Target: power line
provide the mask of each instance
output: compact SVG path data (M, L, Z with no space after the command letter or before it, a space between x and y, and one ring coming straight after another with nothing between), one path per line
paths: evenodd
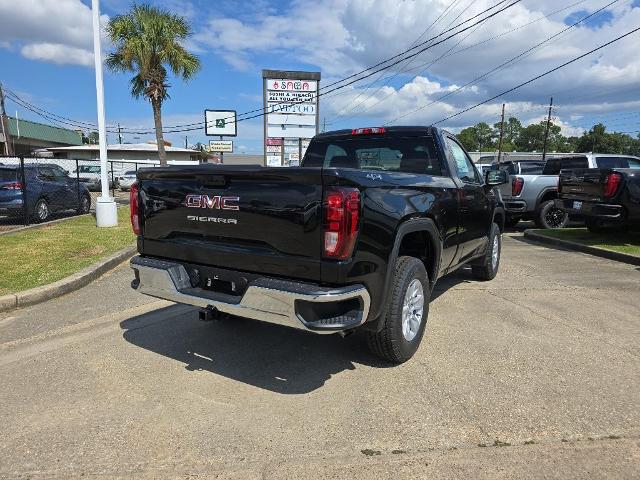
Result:
M501 1L445 31L397 54L351 75L331 83L321 88L315 98L331 93L363 80L416 56L433 47L473 27L490 19L523 0L516 0L459 31L436 43L427 45L432 41L483 15L508 1L502 0ZM95 128L95 124L72 120L37 107L21 99L17 95L12 100L32 112L55 123L61 123L80 128ZM188 124L178 125L163 128L163 133L177 133L198 130L204 126L207 122L197 122ZM238 114L237 117L242 117L255 112L261 113L244 118L237 118L236 122L248 120L266 115L268 111L263 107ZM153 133L154 129L143 129L135 131L126 127L122 127L129 134L148 134ZM326 92L322 93L320 91L342 83L348 80L352 81L333 88ZM370 72L360 78L352 79L370 71ZM389 64L379 69L377 68L384 64ZM419 49L408 55L410 51ZM234 120L231 117L225 120ZM184 127L196 127L194 128L182 128ZM116 133L114 130L109 133Z
M450 8L456 4L460 0L453 0L445 9L421 34L416 40L409 45L410 47L418 43L421 38L442 18L446 15ZM374 80L361 90L361 91L355 99L350 102L353 103L359 99L363 95L366 90L372 86L384 76L384 71L378 78ZM341 110L345 110L349 105L347 105ZM469 6L469 5L462 11L464 12ZM444 28L448 28L451 24ZM452 21L455 21L458 17ZM390 77L387 77L386 81ZM337 114L340 116L340 113Z
M522 1L523 0L513 0L511 3L484 17L472 24L460 30L437 42L427 45L431 41L442 36L446 33L450 32L504 3L507 0L502 0L491 7L445 31L415 46L363 70L362 71L326 85L319 90L318 94L311 98L312 100L341 89L370 77L418 55L429 49L486 21L503 12ZM198 122L196 123L167 127L167 130L162 129L164 133L177 133L196 130L202 127L207 122ZM256 112L260 113L243 118L237 118L236 122L246 121L266 115L269 112L264 107L252 110L236 115L240 117ZM146 134L154 131L130 132L128 133ZM350 80L351 79L358 76L368 71L371 71L363 76L354 80ZM292 104L308 102L309 98L298 102L289 102ZM198 126L199 128L187 128L181 129L177 127L190 127L193 126ZM349 79L350 81L342 85L334 86ZM377 67L386 63L390 64L380 68ZM322 92L320 91L329 88L328 91ZM230 117L225 120L234 120ZM407 54L413 50L417 51Z
M605 43L560 65L517 85L494 96L442 119L432 124L435 125L444 122L467 112L509 93L514 91L539 79L565 67L622 39L633 34L640 30L640 26L634 29Z
M531 25L546 18L550 17L586 1L587 0L580 0L567 6L540 17L534 20L499 34L456 51L452 53L450 53L452 49L456 47L474 32L471 32L450 49L442 55L429 63L425 63L413 69L407 70L410 71L419 68L423 69L417 74L417 76L421 75L429 68L442 59L470 49L501 37L513 32ZM363 108L365 112L391 97L394 92L390 92L372 105ZM335 123L336 117L328 123ZM351 118L356 115L350 115L346 118ZM370 96L375 95L380 89L379 89Z
M370 98L374 97L382 88L407 69L417 57L416 57L409 60L407 64L397 71L385 78L383 84L378 87L373 93L369 94L366 98L356 105L352 106L346 113L350 112L362 105ZM384 71L379 77L364 88L352 102L341 110L343 111L358 100L358 98L364 94L366 90L373 85L384 76ZM452 19L450 23L446 26L444 30L448 29L464 12L470 8L474 1L472 0L460 12L456 17ZM472 31L467 34L458 44L474 32ZM437 19L429 27L433 26L438 19ZM459 0L455 0L450 6L457 2ZM337 116L342 116L342 113L338 113Z
M613 4L620 0L613 0L599 9L588 15L583 17L574 23L570 25L551 36L536 44L517 55L479 76L459 87L451 91L428 103L397 117L392 120L385 122L385 125L392 123L400 119L416 113L457 93L469 86L481 80L502 69L517 60L520 61L535 50L557 37L563 34L588 19L600 13Z

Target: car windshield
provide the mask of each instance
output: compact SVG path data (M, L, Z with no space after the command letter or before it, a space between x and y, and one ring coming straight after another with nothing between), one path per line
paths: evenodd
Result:
M0 182L15 182L17 178L17 170L15 169L0 169Z
M98 166L80 166L77 170L81 173L91 173L100 174L100 167Z
M640 169L640 159L636 158L622 157L615 157L597 157L596 160L597 166L600 168L623 168Z
M128 176L136 176L136 171L128 171L123 175Z
M349 168L425 174L430 175L441 175L441 169L432 139L428 137L388 137L354 136L332 139L322 139L312 141L304 157L302 166L309 167L324 167Z

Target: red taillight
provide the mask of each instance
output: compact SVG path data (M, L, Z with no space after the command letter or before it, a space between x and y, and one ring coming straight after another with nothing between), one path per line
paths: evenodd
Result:
M135 235L140 235L140 228L139 205L139 188L137 183L133 183L130 188L130 218L133 231Z
M16 182L12 183L6 184L2 186L2 189L11 190L22 190L23 188L23 184L20 182Z
M337 187L328 190L325 195L324 208L324 244L323 248L324 256L333 259L344 260L350 257L353 251L358 231L360 212L360 193L356 188Z
M604 192L604 197L609 198L614 196L617 191L622 179L622 174L615 172L614 173L608 174L605 179Z
M512 196L519 196L522 191L524 184L524 179L520 177L515 177L512 181Z
M352 135L378 134L384 134L385 132L385 128L383 127L373 127L369 128L363 128L353 129L352 131Z

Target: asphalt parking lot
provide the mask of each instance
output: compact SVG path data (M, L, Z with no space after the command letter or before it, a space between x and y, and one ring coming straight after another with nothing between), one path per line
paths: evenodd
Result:
M518 232L505 237L501 271L492 283L475 283L465 271L441 280L434 293L425 339L415 358L400 367L382 364L369 354L359 337L318 336L246 320L200 323L195 309L143 296L129 289L130 269L124 265L78 292L29 308L0 315L0 477L101 477L135 476L147 478L387 478L640 477L640 449L640 269L630 265L525 243Z

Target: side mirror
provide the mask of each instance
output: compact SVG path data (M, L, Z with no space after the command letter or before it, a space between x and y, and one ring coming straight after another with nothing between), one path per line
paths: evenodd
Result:
M502 185L508 183L509 179L508 178L508 173L504 170L490 170L485 173L485 184L492 187Z

